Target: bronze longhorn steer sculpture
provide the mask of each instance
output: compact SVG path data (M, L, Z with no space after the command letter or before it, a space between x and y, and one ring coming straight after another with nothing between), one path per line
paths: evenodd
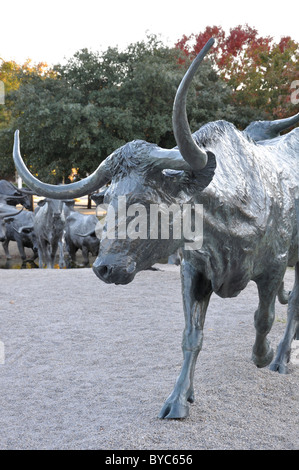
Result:
M6 220L12 217L14 217L21 212L22 212L23 208L19 210L12 206L7 204L0 201L0 242L4 242L6 238Z
M299 174L298 156L299 146L299 128L280 136L280 132L299 122L299 114L289 119L271 122L264 121L253 123L242 132L226 121L210 122L191 135L186 114L186 97L189 85L201 62L213 43L211 38L190 66L178 89L173 109L173 127L178 148L167 149L139 140L128 143L108 156L91 175L80 181L64 186L55 186L43 183L32 176L25 166L20 155L18 130L15 137L14 156L16 168L21 177L37 194L59 199L79 197L96 190L108 182L112 183L105 193L105 201L108 205L107 222L104 228L98 256L93 266L94 273L106 283L125 284L132 281L137 272L148 268L180 247L182 251L181 278L185 317L185 327L182 345L184 359L181 371L174 388L160 412L160 418L185 418L189 412L189 403L194 401L193 378L196 361L202 345L205 315L212 292L224 298L237 296L251 280L256 281L259 297L259 305L254 317L256 336L252 356L254 363L259 367L270 365L271 370L286 373L291 344L299 324L298 204L299 194L298 188ZM162 227L158 234L148 225L141 235L136 229L128 236L123 229L132 222L135 208L139 213L143 207L147 215L156 204L169 208L173 204L183 210L191 206L193 228L196 221L196 207L203 206L203 234L202 245L189 245L185 235L175 237L175 217L169 224L169 237L161 237ZM274 304L281 287L287 266L295 266L295 284L289 299L286 331L275 358L267 338L274 319ZM111 236L109 222L113 219L115 223L113 227L115 236Z

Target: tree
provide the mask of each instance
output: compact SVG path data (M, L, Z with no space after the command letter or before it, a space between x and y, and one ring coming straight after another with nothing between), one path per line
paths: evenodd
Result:
M16 106L16 101L17 93L21 86L24 86L38 77L41 81L48 77L54 77L55 75L52 69L48 67L46 63L32 64L31 60L27 60L22 66L13 61L6 61L2 60L0 68L0 81L4 84L5 94L5 104L0 106L0 159L1 177L11 177L15 171L11 155L13 139L13 133L14 123L16 119L23 111Z
M4 84L5 96L5 106L0 106L0 129L3 128L8 127L11 119L10 100L11 92L17 90L24 81L28 81L31 77L36 76L44 77L53 76L53 72L46 63L42 62L34 65L29 58L22 66L13 61L5 61L0 58L2 62L0 68L0 81Z
M242 110L247 112L250 118L255 111L269 119L285 117L295 113L294 107L290 100L292 83L299 78L299 45L289 37L284 37L276 44L270 36L264 37L260 36L255 28L246 25L231 28L227 36L220 26L207 27L205 31L196 35L185 36L175 45L184 52L185 56L192 57L198 53L208 38L215 37L216 45L211 52L211 56L214 66L220 75L222 79L226 80L233 91L233 104Z

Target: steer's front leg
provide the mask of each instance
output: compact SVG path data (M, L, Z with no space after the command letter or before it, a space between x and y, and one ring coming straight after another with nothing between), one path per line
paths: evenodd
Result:
M202 346L204 321L206 312L212 291L211 283L188 262L184 260L181 265L181 271L182 289L185 318L185 330L184 328L182 347L184 360L181 371L174 388L172 392L166 401L159 415L160 418L184 418L188 416L189 412L189 403L194 402L193 379L195 366L197 358Z

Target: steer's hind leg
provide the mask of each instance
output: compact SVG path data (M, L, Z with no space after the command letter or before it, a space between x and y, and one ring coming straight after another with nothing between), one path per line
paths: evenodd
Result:
M258 286L259 302L257 311L255 312L254 323L256 330L256 339L253 348L252 355L252 359L256 366L261 368L269 365L273 358L274 353L267 339L267 336L271 329L275 315L275 304L276 296L281 285L284 273L284 267L280 267L277 269L275 267L256 280L257 288Z
M160 418L184 418L188 416L189 412L189 406L188 402L194 402L193 380L194 372L197 358L202 346L203 336L203 328L207 309L212 291L211 283L202 274L197 272L188 262L183 261L181 268L182 287L185 317L185 328L183 336L182 348L183 352L183 363L181 371L174 388L171 394L166 401L159 415Z
M299 262L297 262L295 268L295 280L293 289L289 297L287 317L287 323L284 335L278 347L277 352L275 358L271 364L269 368L273 371L277 371L281 373L288 373L287 363L289 362L291 348L291 344L294 338L298 340L299 334Z

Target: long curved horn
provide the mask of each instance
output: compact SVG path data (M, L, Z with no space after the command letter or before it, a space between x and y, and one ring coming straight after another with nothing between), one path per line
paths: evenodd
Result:
M278 134L283 131L296 124L299 122L299 113L296 114L296 115L286 118L272 121L270 127L272 132L274 132Z
M72 199L86 195L98 189L108 182L111 178L108 160L104 160L92 174L80 181L66 185L53 185L41 182L31 174L24 163L20 153L19 133L18 129L15 133L13 153L14 162L18 173L25 182L36 194L54 199Z
M253 121L245 128L244 132L254 140L257 142L271 139L275 138L279 136L281 132L298 123L299 121L299 113L291 117L272 121Z
M16 210L14 211L11 206L5 205L0 204L0 218L5 219L11 217L13 217L17 215L23 211L23 208L19 210Z
M193 139L188 122L186 110L186 104L187 92L191 82L200 64L214 43L215 41L212 37L206 44L194 60L183 78L177 91L173 108L173 130L178 147L182 156L188 163L193 170L197 172L206 166L208 158L206 152L200 149Z
M7 200L9 199L10 200L19 199L17 200L22 199L23 199L27 196L23 195L6 195L2 193L0 193L0 197Z

